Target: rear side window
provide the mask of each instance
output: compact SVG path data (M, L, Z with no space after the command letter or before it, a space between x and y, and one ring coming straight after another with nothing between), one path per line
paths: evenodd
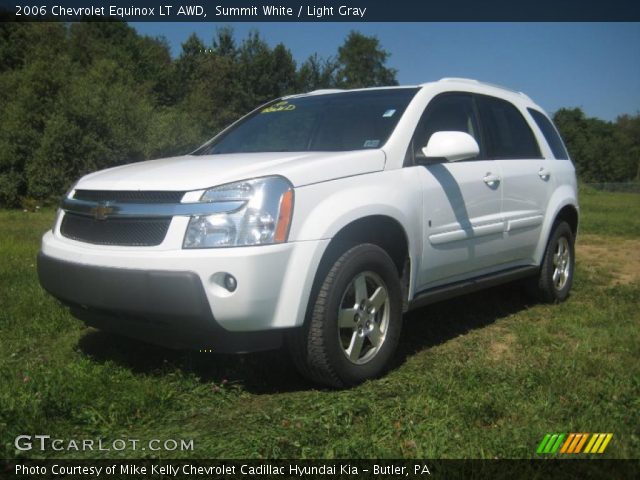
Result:
M543 134L556 159L568 159L568 153L560 136L553 124L544 114L534 109L528 108L528 110L531 115Z
M513 159L542 158L540 151L534 135L525 119L515 106L504 100L479 94L477 101L481 121L486 144L487 157L491 159Z

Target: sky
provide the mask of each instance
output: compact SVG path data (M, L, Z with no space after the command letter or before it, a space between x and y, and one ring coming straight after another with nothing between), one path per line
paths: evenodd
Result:
M613 121L619 114L640 114L640 23L231 23L140 23L131 24L139 33L152 36L163 36L168 40L174 56L179 55L182 44L194 31L207 45L211 43L217 28L229 24L234 30L237 40L243 39L254 28L271 47L281 42L289 48L298 64L315 52L324 57L336 56L338 48L352 29L367 35L375 35L390 54L387 65L398 70L397 79L401 85L417 84L445 77L465 77L498 84L524 92L550 114L562 107L580 107L590 116Z

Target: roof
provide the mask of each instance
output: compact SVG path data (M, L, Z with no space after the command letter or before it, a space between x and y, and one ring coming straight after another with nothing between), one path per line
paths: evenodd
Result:
M352 91L373 90L389 89L408 88L420 88L442 83L461 84L471 86L486 87L492 90L511 95L516 95L532 103L532 99L522 92L499 85L487 82L483 82L475 79L452 77L445 77L438 80L415 85L386 86L382 87L373 87L353 89L321 89L299 94L289 95L282 98L292 98L304 96L329 94Z
M525 93L500 85L487 82L484 82L473 79L466 78L450 77L444 77L437 81L439 82L456 83L463 83L481 86L489 87L495 89L501 90L505 92L512 93L522 96L528 100L532 100ZM424 86L435 82L429 82L421 85Z

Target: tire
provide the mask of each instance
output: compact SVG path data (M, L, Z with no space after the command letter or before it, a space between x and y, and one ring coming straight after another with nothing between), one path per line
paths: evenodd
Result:
M556 223L549 238L538 277L533 279L528 289L536 299L545 303L558 303L564 301L568 296L572 285L575 262L575 250L573 233L569 225L564 220Z
M374 244L362 244L347 249L334 261L311 299L304 327L296 331L289 339L289 348L296 366L302 374L315 382L334 387L350 387L379 376L387 370L397 346L401 330L402 318L402 296L398 271L394 263L384 250Z

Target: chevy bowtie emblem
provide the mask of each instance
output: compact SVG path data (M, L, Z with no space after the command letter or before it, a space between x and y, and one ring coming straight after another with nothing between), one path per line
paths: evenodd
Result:
M110 214L114 212L114 208L109 206L106 204L102 204L95 207L91 208L90 213L96 220L105 220Z

